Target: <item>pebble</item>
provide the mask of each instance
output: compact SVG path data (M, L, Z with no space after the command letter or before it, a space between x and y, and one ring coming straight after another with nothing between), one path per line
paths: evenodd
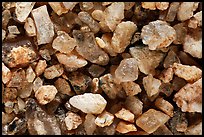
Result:
M59 16L68 12L68 8L67 10L62 4L62 2L48 2L48 3L54 12Z
M132 96L136 95L142 91L139 85L139 84L136 83L132 81L128 81L130 82L123 82L121 83L123 88L125 91L127 96Z
M36 76L35 72L34 71L30 65L26 70L26 80L29 82L33 82Z
M34 22L34 20L30 17L29 16L26 20L25 25L24 23L24 28L26 32L26 34L30 37L36 36L37 35L36 32L36 28Z
M95 120L95 124L100 127L110 126L113 122L114 118L114 115L109 112L105 111L103 112L99 115L97 116Z
M8 67L6 66L5 65L2 61L2 81L5 85L7 83L11 80L12 76L12 73Z
M63 66L62 66L59 64L55 65L52 65L52 66L45 69L44 72L44 77L47 79L53 79L57 77L59 77L63 74L64 70Z
M96 116L95 116L92 114L88 113L85 117L85 119L83 125L84 123L84 128L88 136L89 135L93 135L95 130L96 130L97 126L95 123Z
M77 114L70 111L66 114L65 121L65 123L68 130L76 129L81 123L82 125L82 120L80 116Z
M174 110L173 112L174 108L173 105L166 100L160 97L158 98L157 98L155 102L155 106L164 112L171 117L173 117Z
M123 108L116 113L115 114L116 117L123 120L133 123L134 123L134 114L132 113L128 110L124 108Z
M134 124L129 123L124 121L120 121L117 126L116 128L116 132L117 131L120 133L124 134L130 132L137 131L137 129Z
M45 70L47 66L46 60L39 60L36 67L35 66L35 70L36 76L39 76L44 73Z
M74 94L74 93L71 89L70 85L69 84L66 80L62 78L58 78L54 83L54 84L58 91L59 92L63 94L65 94L69 96L75 95Z

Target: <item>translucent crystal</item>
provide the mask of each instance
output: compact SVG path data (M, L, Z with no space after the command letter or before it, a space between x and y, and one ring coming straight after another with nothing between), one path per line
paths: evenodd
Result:
M93 64L88 68L88 72L94 77L99 77L105 70L106 69L98 65Z
M95 121L96 117L92 114L87 114L85 117L84 123L82 124L84 124L84 128L88 136L89 135L93 135L94 132L97 126L94 121Z

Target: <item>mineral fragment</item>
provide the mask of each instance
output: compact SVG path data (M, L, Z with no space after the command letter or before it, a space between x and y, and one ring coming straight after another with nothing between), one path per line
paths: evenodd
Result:
M100 127L110 126L113 122L114 118L114 115L106 111L104 111L104 112L97 116L95 120L95 124Z

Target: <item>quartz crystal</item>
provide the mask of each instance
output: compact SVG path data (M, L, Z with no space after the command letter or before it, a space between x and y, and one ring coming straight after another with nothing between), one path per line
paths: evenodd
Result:
M100 127L110 126L113 122L114 118L114 115L106 111L104 111L104 112L97 116L95 120L95 124Z
M129 122L134 123L134 114L132 113L128 110L124 108L123 108L116 113L115 114L116 117L124 120Z

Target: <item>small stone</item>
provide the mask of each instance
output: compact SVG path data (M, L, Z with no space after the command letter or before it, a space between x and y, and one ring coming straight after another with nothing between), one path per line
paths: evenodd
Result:
M34 80L33 85L33 91L36 92L43 84L43 82L41 78L39 77L38 77Z
M41 73L42 75L45 70L47 66L46 60L39 60L36 67L35 68L35 72L38 77L39 75L40 77Z
M59 92L63 94L65 94L69 96L73 96L74 94L74 93L71 89L70 85L69 84L66 80L62 78L58 78L54 83L54 84L58 91Z
M191 127L188 127L185 133L185 135L202 135L202 121L198 123L198 124L190 126Z
M57 93L58 92L56 88L54 87L56 86L50 85L46 85L39 87L39 89L35 92L35 96L40 104L44 105L52 101L55 97L55 96Z
M84 124L84 128L88 136L89 135L93 135L93 134L96 129L97 125L96 126L95 121L96 117L92 114L87 114L85 117L84 123L82 124Z
M134 123L134 114L132 113L128 110L124 108L123 108L116 113L115 114L116 117L123 120L133 123Z
M148 9L151 10L156 10L156 2L141 2L142 8Z
M81 2L80 4L80 8L83 12L83 10L86 11L91 10L94 6L93 2Z
M73 106L77 108L83 112L85 113L98 114L103 113L101 112L105 109L107 102L100 94L85 93L81 95L76 95L72 97L69 99L69 103Z
M14 102L17 97L17 89L15 88L10 88L6 87L4 91L3 93L2 91L2 101L3 103L10 102Z
M137 131L137 129L134 124L129 123L124 121L120 121L117 126L116 129L117 132L124 134L130 132Z
M108 54L103 51L97 44L95 40L94 33L90 32L84 33L78 30L73 30L73 35L75 39L76 39L78 44L76 48L76 51L83 57L88 60L92 63L94 63L100 65L107 65L109 61L109 57Z
M91 14L92 18L93 18L98 21L103 21L105 18L104 12L101 10L94 10Z
M50 53L48 49L42 49L38 51L40 52L39 53L41 57L47 61L50 61L51 59Z
M153 131L153 135L173 135L173 134L168 128L166 125L161 125L154 133Z
M6 32L3 28L2 31L2 43L5 38L6 36Z
M2 125L5 125L11 123L9 122L13 122L11 121L15 118L15 114L13 113L10 114L2 112Z
M201 57L202 59L202 29L198 28L191 33L187 34L184 40L183 47L183 48L185 52L190 54L192 56L200 59Z
M68 130L76 129L81 123L82 125L82 120L80 116L77 114L70 111L66 114L65 123L66 125Z
M187 28L185 27L185 23L179 23L173 26L174 30L175 28L176 34L176 39L172 42L175 44L183 44L187 33Z
M124 5L125 3L125 8L123 9L127 10L131 10L131 9L135 4L135 2L125 2Z
M75 39L70 37L69 34L65 33L67 32L62 31L58 31L57 33L58 35L53 41L52 45L53 49L55 49L61 52L62 53L69 53L74 49L77 44Z
M19 111L25 111L26 104L25 103L22 99L18 97L17 99L18 103L18 107Z
M121 82L135 81L138 77L138 65L137 67L138 63L137 60L134 58L126 58L128 59L123 59L120 63L118 67L115 71L115 78Z
M69 68L79 68L83 67L89 63L83 58L77 54L73 52L72 52L68 54L58 53L57 52L56 56L59 62Z
M55 13L59 16L63 14L68 12L68 11L63 5L62 7L62 2L48 2L48 3Z
M139 85L139 84L136 83L132 81L128 81L130 82L123 82L121 83L123 88L125 91L127 96L132 96L136 95L142 91Z
M155 2L156 8L160 10L166 10L169 6L169 2Z
M188 83L182 78L180 78L176 76L174 76L174 78L172 82L172 86L173 90L178 91Z
M31 12L34 19L35 25L36 25L37 33L37 44L39 45L49 43L53 40L54 32L54 27L52 22L50 18L47 10L47 6L46 5L42 5L44 6L41 6L35 9Z
M145 131L150 134L157 130L157 129L168 121L170 117L167 115L161 112L154 109L150 109L144 113L138 118L137 117L136 124L136 125L143 129Z
M198 7L199 2L182 2L178 10L177 15L177 19L180 21L184 21L191 18L193 15L193 13Z
M116 27L121 21L124 17L124 12L125 4L122 2L114 2L104 10L105 18L105 22L112 32L114 31Z
M89 76L82 74L84 73L76 72L77 71L70 73L68 77L69 80L73 88L76 93L77 94L81 94L85 92L91 83L91 79L92 80Z
M22 98L26 98L30 96L32 92L33 88L33 83L25 82L24 81L21 85L21 86L18 87L18 96Z
M102 2L102 6L106 6L111 4L112 3L114 2Z
M7 87L20 87L23 83L25 80L25 71L21 68L19 69L15 70L17 71L12 72L12 77L7 85Z
M169 6L168 11L166 15L165 20L169 22L173 22L177 14L180 4L180 2L171 2Z
M9 21L12 17L11 14L10 10L6 10L8 9L2 11L2 28L5 29L6 29Z
M174 63L180 63L180 60L176 53L172 50L169 50L168 54L167 55L164 60L163 66L165 67L163 68L167 68L166 69L173 66Z
M30 17L29 16L26 20L25 24L24 25L24 29L26 30L26 34L30 37L36 36L36 29L33 19Z
M168 97L172 94L174 90L173 86L174 85L170 83L166 83L162 82L159 88L159 93L163 93L164 94ZM177 90L176 89L176 91L177 91Z
M110 126L113 122L114 118L114 115L106 111L104 111L104 112L97 116L95 120L95 124L100 127Z
M148 49L148 47L144 46L146 47L134 46L136 47L131 47L129 50L131 55L135 58L136 58L139 70L143 73L146 74L153 74L155 71L155 69L163 59L164 57L164 53L163 53L159 51L152 51Z
M36 76L36 75L31 66L29 66L26 70L26 80L29 82L33 82Z
M149 75L143 78L143 84L145 89L148 96L149 97L153 97L151 96L155 95L159 92L159 88L161 84L161 81L160 80L155 78L150 74Z
M100 94L102 93L102 91L99 85L100 83L99 84L99 79L97 78L93 78L91 84L91 92L95 94L97 93Z
M135 33L132 38L130 42L130 44L133 44L141 39L141 33L139 32L135 32Z
M114 31L111 43L112 49L113 47L114 52L118 53L122 53L130 43L130 41L133 35L137 29L136 23L135 25L134 23L130 21L125 21L127 22L122 22L117 25L115 31Z
M167 83L168 83L173 79L173 75L174 73L172 68L170 67L167 69L165 69L160 73L159 78L162 82Z
M25 22L30 13L34 6L36 2L17 2L16 5L15 11L16 19L20 22Z
M184 79L189 82L191 82L191 83L196 81L201 78L202 74L202 70L198 68L195 66L183 65L179 63L174 63L173 66L174 74L179 77Z
M155 106L164 112L171 117L173 117L173 110L174 108L172 104L160 97L161 98L157 98L155 102Z
M150 50L154 50L163 48L164 47L168 47L176 38L176 33L175 29L168 25L165 21L158 20L150 22L148 25L143 26L141 34L142 42L147 45L148 45Z
M2 81L4 84L8 83L11 79L12 78L12 74L10 70L6 65L5 67L5 65L2 61Z
M59 77L63 74L64 70L64 69L61 65L57 64L58 65L54 65L50 67L45 69L44 72L44 77L47 79L53 79L57 77Z
M98 65L92 64L88 69L88 71L92 76L96 78L97 77L99 77L102 73L103 75L103 73L105 70L106 69Z
M99 80L100 80L99 82L100 86L107 96L111 99L115 99L117 96L118 92L122 90L122 86L120 84L116 84L114 81L114 80L113 76L109 73L108 74L104 74L106 75L100 77Z
M192 84L189 83L187 84L182 88L174 95L174 99L173 99L176 103L178 107L180 107L183 112L195 112L202 113L202 78L201 78Z
M202 11L200 11L195 14L193 16L188 22L188 27L191 28L196 29L198 27L202 27Z
M19 30L18 30L17 26L13 25L12 26L8 26L8 30L10 34L20 34Z
M176 130L179 132L185 132L187 129L188 123L186 122L180 122L182 123L178 123L176 126Z
M75 6L75 5L79 3L77 2L62 2L64 6L67 10L72 10Z

